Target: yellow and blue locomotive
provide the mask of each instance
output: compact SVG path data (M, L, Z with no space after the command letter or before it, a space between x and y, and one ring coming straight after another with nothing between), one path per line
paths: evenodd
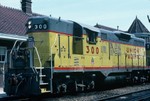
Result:
M9 67L5 74L5 92L9 95L31 95L44 93L48 92L53 93L72 92L88 90L98 88L105 82L112 83L112 81L137 81L148 80L149 76L149 71L146 65L146 58L145 41L130 34L124 32L116 31L110 31L82 24L72 21L63 20L50 17L43 16L41 17L33 17L29 19L26 25L28 29L27 33L29 37L25 43L27 44L25 48L20 48L20 44L15 45L10 53L9 58Z

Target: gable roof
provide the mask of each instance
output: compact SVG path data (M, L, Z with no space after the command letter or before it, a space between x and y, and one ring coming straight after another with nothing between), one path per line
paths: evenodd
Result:
M142 22L136 17L135 19L128 30L128 33L149 33L148 29L144 26Z
M0 7L0 33L11 34L21 35L25 35L26 31L26 29L25 25L29 17L34 16L39 16L39 14L34 14L34 13L31 15L29 15L25 13L21 10L11 8L2 6L1 4Z

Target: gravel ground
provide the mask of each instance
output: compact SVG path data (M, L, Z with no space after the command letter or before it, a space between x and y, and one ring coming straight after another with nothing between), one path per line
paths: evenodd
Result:
M99 91L84 93L79 93L76 95L65 95L61 97L57 98L48 98L41 100L44 101L95 101L97 99L101 99L117 95L129 93L138 91L143 90L150 89L150 84L143 84L141 85L131 86L120 88L109 90L103 91Z

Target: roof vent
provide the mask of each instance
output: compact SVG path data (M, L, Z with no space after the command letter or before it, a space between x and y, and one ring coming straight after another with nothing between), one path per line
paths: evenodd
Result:
M32 4L31 0L21 0L21 5L22 11L28 14L32 14L32 9L31 4Z

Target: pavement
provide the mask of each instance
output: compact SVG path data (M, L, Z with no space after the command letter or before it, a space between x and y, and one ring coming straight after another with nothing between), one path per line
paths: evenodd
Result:
M5 92L4 93L3 88L0 88L0 94L4 94Z
M6 97L7 96L5 92L3 90L3 83L4 85L3 80L3 75L0 74L0 98Z
M3 80L3 76L4 75L0 74L0 94L3 94L4 93L3 88L4 85Z
M0 89L0 98L6 97L7 96L5 92L4 93L2 86Z

